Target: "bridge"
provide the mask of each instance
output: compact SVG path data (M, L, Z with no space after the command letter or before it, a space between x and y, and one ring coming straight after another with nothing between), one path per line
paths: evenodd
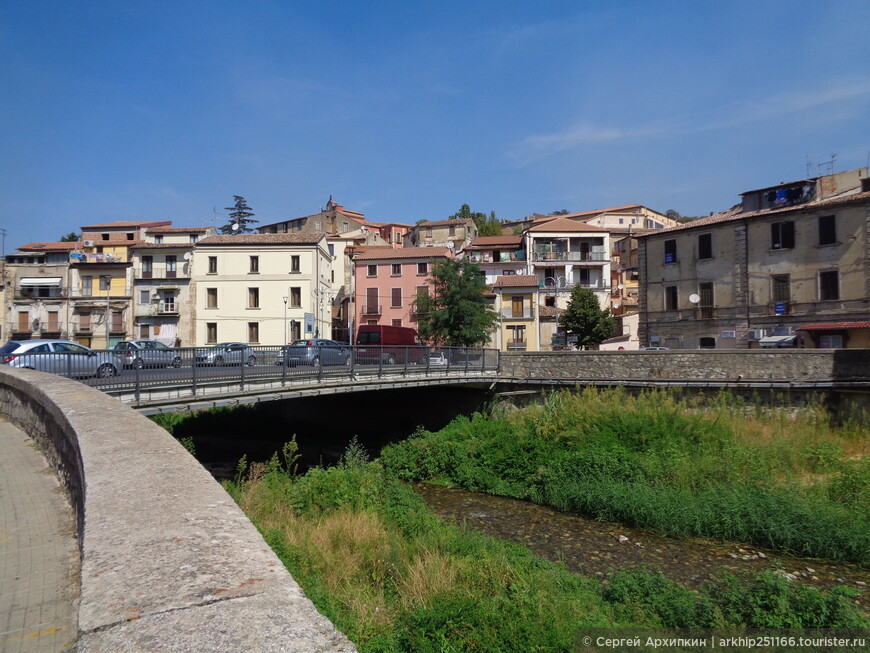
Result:
M408 363L294 371L254 366L191 372L187 380L158 378L158 371L128 370L117 376L80 382L54 374L0 366L0 413L36 441L66 489L75 513L81 563L81 589L78 616L78 649L83 651L178 650L353 651L353 645L319 614L244 514L216 482L169 434L138 413L204 407L220 402L273 401L295 393L352 392L412 384L487 384L506 393L579 385L672 386L818 392L867 406L870 393L870 350L743 351L502 353L492 363L491 356L438 365Z

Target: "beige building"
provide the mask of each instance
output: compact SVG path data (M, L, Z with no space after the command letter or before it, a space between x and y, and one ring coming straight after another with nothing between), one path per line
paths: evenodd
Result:
M638 264L641 278L640 344L673 348L747 348L773 346L833 347L866 346L866 340L851 331L849 323L861 324L870 319L870 271L867 264L870 191L866 168L821 177L801 180L742 193L742 204L734 209L676 227L639 236ZM804 330L802 338L797 332L806 324L817 328ZM831 329L818 328L826 322L836 327Z
M207 237L197 243L192 259L192 282L195 287L194 344L198 346L230 341L261 345L277 345L305 337L331 338L333 292L332 287L332 259L325 234L321 232L299 233L216 235Z
M478 237L478 229L472 218L462 220L453 219L420 223L409 227L405 236L404 246L409 247L449 247L455 252L461 252Z
M526 273L526 261L523 236L479 236L468 246L464 250L465 257L479 266L484 275L488 285L493 285L500 276L520 275Z
M214 227L198 227L184 228L161 226L145 229L143 241L130 247L133 270L133 315L132 336L138 339L153 339L170 346L192 346L195 340L191 277L192 269L191 259L197 242L215 233Z
M495 309L499 317L499 321L492 345L502 351L539 351L539 325L537 317L538 312L537 308L539 295L538 280L535 275L508 275L497 277L492 286L492 291L495 295Z

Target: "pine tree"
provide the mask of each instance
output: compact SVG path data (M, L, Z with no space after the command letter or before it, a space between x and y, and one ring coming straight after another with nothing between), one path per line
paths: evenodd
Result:
M484 344L489 341L492 331L498 320L496 312L491 308L484 295L486 284L478 266L466 259L460 260L447 259L434 262L431 266L432 294L421 294L417 297L418 331L423 340L432 344L459 347L467 347Z
M605 340L612 337L615 323L608 310L600 308L598 299L593 291L578 284L573 287L570 300L566 309L559 318L559 323L569 332L577 337L579 345L585 348L596 347Z
M250 233L255 230L247 225L259 222L250 218L255 215L252 210L247 204L245 198L241 196L234 196L234 206L224 209L230 212L229 215L230 220L227 224L220 227L221 234L232 234ZM233 224L238 225L237 229L233 229Z

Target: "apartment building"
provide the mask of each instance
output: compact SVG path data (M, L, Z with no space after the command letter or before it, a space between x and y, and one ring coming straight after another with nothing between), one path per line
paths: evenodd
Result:
M473 219L467 219L453 219L438 221L424 222L409 227L405 236L405 247L448 247L459 253L473 242L478 235L478 229Z
M331 338L332 334L332 258L325 234L319 231L308 233L213 235L199 240L193 253L191 279L195 289L193 325L194 343L199 346L229 341L245 342L254 345L276 345L307 337Z
M502 351L539 351L539 324L537 319L539 298L538 277L534 275L513 275L498 276L492 284L491 289L495 296L495 308L499 317L499 323L492 345Z
M416 300L421 293L429 293L431 286L430 270L434 261L454 258L454 251L446 247L405 247L400 249L380 248L367 248L354 255L353 297L354 325L375 324L402 326L415 328L417 319Z
M133 267L133 317L132 334L135 338L156 340L170 346L192 346L195 341L194 321L194 307L191 280L193 251L198 241L216 233L214 227L181 227L162 226L145 229L143 241L130 246L131 260Z
M751 348L769 346L839 347L870 347L867 324L870 319L870 271L867 264L870 191L866 167L830 175L799 180L741 193L742 203L733 209L675 227L638 236L640 281L640 344L678 348Z
M526 261L523 236L479 236L469 245L464 249L464 254L470 261L479 265L488 285L493 285L500 276L506 276L524 274L526 270Z

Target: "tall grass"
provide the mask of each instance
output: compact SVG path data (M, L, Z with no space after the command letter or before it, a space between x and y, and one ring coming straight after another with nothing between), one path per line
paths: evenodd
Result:
M648 528L672 535L701 536L744 542L796 554L864 563L870 562L870 457L866 457L869 431L856 425L832 426L820 406L794 411L764 409L723 394L706 405L673 392L656 391L632 395L624 391L588 389L578 394L560 392L550 395L542 405L486 417L460 418L437 433L420 431L406 441L385 447L380 460L386 469L401 479L413 481L438 479L472 490L527 499L599 519Z
M340 464L328 469L315 469L300 477L292 474L293 447L268 462L256 464L225 486L263 532L265 537L316 606L365 652L416 651L571 651L578 629L634 625L682 627L732 625L860 626L869 624L850 602L849 590L822 591L797 587L769 574L750 579L724 577L709 591L694 592L665 578L659 571L644 568L619 572L608 586L568 572L563 566L538 559L528 549L466 530L436 518L409 486L388 473L376 462L368 462L360 448L352 444ZM741 593L759 598L746 610L736 598ZM756 607L776 603L776 612Z

